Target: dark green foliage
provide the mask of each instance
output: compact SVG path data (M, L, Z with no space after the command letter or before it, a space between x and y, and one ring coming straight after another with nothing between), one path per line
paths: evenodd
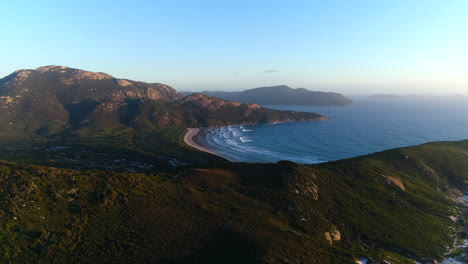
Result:
M158 174L145 174L92 171L77 171L0 162L0 261L7 263L353 263L358 257L368 257L378 262L389 260L393 263L411 263L411 259L439 259L452 242L452 228L456 224L448 217L455 214L455 204L449 195L467 186L456 184L468 180L467 141L454 143L435 143L409 148L398 149L358 158L317 165L302 165L289 162L280 162L276 164L256 164L232 163L186 168ZM339 231L341 240L327 241L325 233Z
M45 139L14 141L13 143L0 145L0 157L4 160L26 163L83 170L84 169L94 169L118 171L134 171L138 172L161 171L172 169L176 167L190 164L225 163L224 159L186 146L182 139L187 130L180 128L157 130L136 131L130 128L124 128L109 132L93 132L86 128L70 134L50 136Z

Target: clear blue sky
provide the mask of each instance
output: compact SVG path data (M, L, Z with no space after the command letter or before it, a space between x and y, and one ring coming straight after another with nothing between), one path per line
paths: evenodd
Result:
M106 1L54 1L50 0L34 1L5 0L0 2L0 77L19 69L53 64L109 73L117 77L150 82L162 82L181 90L237 90L279 84L323 90L332 90L348 94L359 93L468 93L468 0L369 0L243 1L194 1L169 0L165 1Z

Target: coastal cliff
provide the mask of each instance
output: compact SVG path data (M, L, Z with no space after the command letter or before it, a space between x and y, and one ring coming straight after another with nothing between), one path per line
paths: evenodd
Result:
M325 121L329 119L319 114L293 111L283 111L266 108L256 104L249 104L230 101L199 93L188 96L178 101L181 106L187 109L185 112L186 116L190 116L188 119L196 122L190 124L190 127L199 127L216 126L235 125L245 124L268 123L292 122L311 121Z

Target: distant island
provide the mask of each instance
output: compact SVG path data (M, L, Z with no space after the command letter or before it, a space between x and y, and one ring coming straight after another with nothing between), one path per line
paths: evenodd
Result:
M403 99L404 97L402 96L390 94L376 94L368 96L368 98L373 99L385 100L394 99Z
M285 85L278 85L280 86L262 87L236 92L214 91L203 91L202 93L224 99L245 103L251 103L263 105L299 105L322 106L350 106L355 102L339 93L312 91L302 88L293 89ZM192 94L187 92L184 94Z

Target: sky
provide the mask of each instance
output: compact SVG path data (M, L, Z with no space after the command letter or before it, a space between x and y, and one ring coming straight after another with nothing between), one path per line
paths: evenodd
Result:
M2 0L0 7L0 78L20 69L31 69L46 65L60 65L92 71L106 72L116 77L148 82L165 83L181 91L224 90L228 91L283 84L315 90L333 91L348 94L369 93L418 94L422 93L441 94L468 94L468 0L338 0L274 1L253 0L221 1L201 0L133 1L107 0L56 1L50 0L32 1Z

